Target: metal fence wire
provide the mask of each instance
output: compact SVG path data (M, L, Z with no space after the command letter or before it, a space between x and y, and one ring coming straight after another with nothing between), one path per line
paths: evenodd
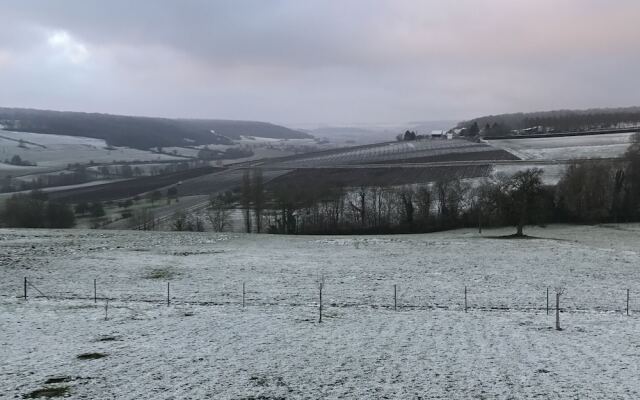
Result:
M21 283L16 282L16 292L2 295L24 299L102 301L175 305L186 304L209 306L254 306L317 307L320 301L320 285L322 281L322 300L324 308L370 308L396 310L428 310L437 309L455 311L499 311L543 312L556 310L556 290L561 290L560 311L565 312L613 312L630 314L639 311L640 290L631 288L589 287L565 287L561 288L537 286L508 288L489 285L472 285L460 286L455 290L439 287L428 281L393 282L376 280L366 281L357 280L336 282L314 279L295 282L267 282L256 280L200 281L196 282L163 280L132 281L114 278L83 281L73 279L42 279L26 277Z

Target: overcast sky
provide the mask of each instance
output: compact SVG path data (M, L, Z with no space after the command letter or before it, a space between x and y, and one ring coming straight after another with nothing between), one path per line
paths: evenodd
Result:
M588 107L640 105L640 0L357 0L201 0L68 0L62 1L0 0L0 106L24 107L176 117L201 117L263 120L288 124L309 123L387 123L468 118L490 113Z

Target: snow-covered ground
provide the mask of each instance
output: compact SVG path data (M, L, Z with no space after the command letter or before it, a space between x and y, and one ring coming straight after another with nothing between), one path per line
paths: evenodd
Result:
M513 139L488 140L491 145L504 149L525 160L565 160L591 158L605 158L618 157L624 154L630 144L630 138L634 133L621 133L619 134L609 134L582 136L539 138Z
M512 164L497 164L493 166L493 172L495 175L502 174L510 176L520 171L536 168L543 170L542 181L548 185L554 185L558 183L566 171L568 165L563 163L540 165L542 164L526 163L516 163Z
M640 282L640 224L625 225L531 228L528 233L545 239L509 240L490 238L511 230L493 230L482 236L471 230L422 235L390 236L291 236L194 233L159 233L100 231L0 230L0 360L0 379L5 398L17 398L36 389L68 386L71 398L165 399L392 398L639 398L638 382ZM546 316L546 288L564 287L561 333L552 329L553 316ZM324 319L318 325L318 282L324 280ZM20 300L24 276L29 277L29 301ZM81 360L76 356L93 352L107 354L103 359ZM626 289L631 288L631 316L625 316ZM93 279L97 279L99 303L93 304ZM398 311L393 310L393 284L397 285ZM464 286L468 287L469 313L464 312ZM45 384L52 377L68 378L68 382ZM171 284L171 306L166 305L167 281ZM242 310L242 283L246 283L246 307ZM104 297L111 298L106 322Z
M0 163L0 171L10 168L14 176L32 173L64 168L71 163L88 163L92 161L96 162L131 161L176 160L184 160L185 159L161 154L157 154L147 151L123 147L108 149L104 140L91 138L57 135L4 131L0 130L0 161L11 158L16 155L20 156L23 160L37 163L37 167L16 167ZM24 140L23 147L19 147L20 140Z
M299 146L303 146L305 145L309 146L317 144L316 139L312 138L296 139L284 139L270 138L254 136L241 136L240 139L234 141L237 143L248 145L271 145L276 147L286 145Z

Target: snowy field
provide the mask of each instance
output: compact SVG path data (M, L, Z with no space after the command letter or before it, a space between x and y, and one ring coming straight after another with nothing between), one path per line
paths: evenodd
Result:
M401 162L405 160L426 157L495 151L496 148L483 144L475 143L460 139L447 140L436 139L432 140L409 141L381 143L374 145L338 149L326 152L305 154L290 160L280 162L279 165L292 168L303 167L324 167L337 165L360 164L375 163L393 161Z
M498 229L481 236L471 230L421 235L389 236L335 236L293 237L262 235L94 231L0 230L0 360L1 398L19 398L38 389L65 389L70 398L166 399L429 398L639 398L637 378L640 353L640 254L640 225L626 225L532 228L527 233L544 239L508 240L489 237L512 232ZM552 329L553 315L546 316L546 287L564 286L561 333ZM318 282L324 280L324 322L318 323ZM24 276L29 277L29 300L21 300ZM625 316L626 288L631 289L631 316ZM101 359L78 359L79 354L103 353ZM93 301L93 279L97 279L98 304ZM464 311L464 286L468 287L468 313ZM242 307L242 282L246 285L246 308ZM393 284L397 285L397 311L393 299ZM170 306L166 304L167 281L170 285ZM105 298L109 298L108 317L105 321Z
M550 185L554 185L558 183L564 175L569 164L560 163L554 164L544 164L546 165L531 163L518 163L516 164L499 164L493 165L493 175L501 175L499 174L510 176L520 171L537 168L543 170L542 180L544 184Z
M591 158L606 158L619 157L624 154L630 144L630 138L634 133L622 133L618 134L609 134L582 136L539 138L513 139L492 140L486 141L494 146L508 151L524 160L565 160Z
M104 140L91 138L6 131L0 130L0 162L11 158L15 155L21 156L22 160L37 163L37 167L17 167L0 163L0 171L10 170L15 176L66 168L69 163L88 163L92 161L96 162L131 161L176 160L184 160L184 158L158 154L147 151L123 147L116 147L109 150ZM19 147L20 140L24 140L23 147Z

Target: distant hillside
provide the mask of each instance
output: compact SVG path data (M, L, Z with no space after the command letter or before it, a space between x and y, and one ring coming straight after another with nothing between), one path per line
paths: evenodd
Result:
M209 144L232 144L231 139L237 139L241 136L256 136L281 139L308 138L307 134L284 127L268 123L249 121L156 118L114 115L93 113L65 112L10 108L0 108L0 124L5 126L7 130L38 133L88 137L102 139L111 145L147 149L160 146L162 147Z
M559 132L582 131L597 129L624 127L634 125L640 125L640 107L629 107L625 108L604 108L580 110L562 110L527 113L518 113L484 116L459 123L459 128L470 128L476 122L480 130L485 130L485 135L502 135L514 130L519 131L541 127L543 132Z
M429 133L433 130L439 130L448 129L456 125L456 121L416 121L396 124L370 124L366 125L362 124L351 126L325 126L309 129L310 133L317 138L327 139L334 143L361 144L371 144L389 141L395 141L398 134L403 133L407 130L417 131L418 134L424 134Z

